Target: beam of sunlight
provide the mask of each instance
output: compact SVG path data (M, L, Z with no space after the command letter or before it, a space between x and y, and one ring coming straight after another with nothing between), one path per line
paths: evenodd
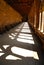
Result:
M23 60L21 58L11 55L9 55L4 59L11 60Z
M0 50L1 51L2 51L1 47Z
M4 56L4 53L0 53L0 58L3 54Z
M35 59L39 60L39 58L37 52L25 49L17 47L15 47L15 46L11 48L12 53L17 54L24 57L33 57Z
M12 39L12 40L16 38L12 36L13 35L7 34L10 36L8 37Z
M11 45L3 45L3 48L6 49Z
M32 40L25 39L19 38L17 38L17 41L25 43L34 44L36 43Z

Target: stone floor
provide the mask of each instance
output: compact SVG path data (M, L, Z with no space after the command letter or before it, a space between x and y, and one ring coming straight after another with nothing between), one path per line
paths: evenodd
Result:
M1 35L0 36L0 65L44 65L44 54L41 48L41 44L40 46L41 43L37 36L34 34L33 30L29 27L27 22L24 22L16 26L9 31L8 31L5 33Z

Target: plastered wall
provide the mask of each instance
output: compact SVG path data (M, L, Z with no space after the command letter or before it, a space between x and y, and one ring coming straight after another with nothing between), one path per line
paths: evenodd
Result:
M6 25L15 24L19 22L20 21L22 21L22 16L15 10L4 1L5 0L0 0L0 30L6 26Z

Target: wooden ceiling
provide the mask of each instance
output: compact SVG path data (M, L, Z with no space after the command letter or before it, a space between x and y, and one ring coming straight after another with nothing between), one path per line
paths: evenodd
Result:
M3 0L5 1L12 7L16 10L23 16L28 15L28 11L29 12L33 2L35 1L33 0Z

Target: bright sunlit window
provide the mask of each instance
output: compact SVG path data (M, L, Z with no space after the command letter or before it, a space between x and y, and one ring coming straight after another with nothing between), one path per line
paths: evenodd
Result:
M41 13L40 11L39 20L39 26L38 30L41 30Z
M42 26L41 31L44 35L44 10L42 13Z

